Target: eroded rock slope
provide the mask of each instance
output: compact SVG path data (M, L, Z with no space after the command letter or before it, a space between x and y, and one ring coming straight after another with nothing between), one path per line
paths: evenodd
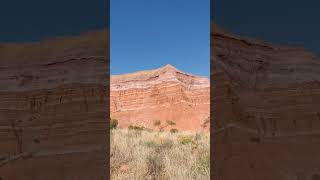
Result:
M196 131L208 130L209 126L210 109L210 99L209 95L210 89L208 78L191 75L183 72L170 65L166 65L158 69L121 75L115 75L111 77L111 85L110 106L111 117L119 121L119 126L123 128L131 125L134 126L140 126L153 129L163 128L165 130L174 129ZM158 126L153 125L156 121L160 121L162 125Z

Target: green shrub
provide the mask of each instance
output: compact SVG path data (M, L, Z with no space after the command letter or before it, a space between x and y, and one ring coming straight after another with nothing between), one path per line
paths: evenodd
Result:
M178 129L170 129L170 133L177 133L178 131Z
M182 136L179 138L179 142L184 145L191 143L192 143L192 137L190 136Z
M118 125L118 120L114 119L110 119L110 129L116 129Z

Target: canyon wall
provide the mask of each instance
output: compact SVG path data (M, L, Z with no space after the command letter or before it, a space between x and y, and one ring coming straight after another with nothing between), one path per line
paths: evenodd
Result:
M158 69L127 74L111 76L111 81L110 108L111 118L118 119L120 128L125 128L129 126L139 126L152 129L159 129L167 130L174 129L192 131L208 131L210 124L209 120L210 116L210 98L209 94L210 90L209 81L206 77L195 76L181 71L170 65L166 65ZM161 125L157 126L153 123L160 121Z
M320 178L320 156L316 155L320 148L318 144L320 140L320 111L319 107L320 97L320 58L304 49L281 46L246 38L242 38L223 31L218 27L211 25L211 77L213 81L213 89L211 102L214 106L211 110L212 116L213 159L214 179L233 180L237 179L282 180L314 180Z
M1 44L0 49L0 166L0 179L42 180L73 179L82 180L106 178L107 169L104 165L107 158L107 125L108 89L109 45L109 34L103 31L97 31L76 36L51 39L39 42L29 43Z

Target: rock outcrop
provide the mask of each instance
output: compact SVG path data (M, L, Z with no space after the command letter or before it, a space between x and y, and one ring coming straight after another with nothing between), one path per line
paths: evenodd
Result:
M232 180L236 179L283 180L295 179L300 180L316 179L320 177L320 156L316 155L320 148L318 144L320 140L320 111L319 107L320 97L320 58L304 49L281 46L240 37L224 32L219 28L213 25L211 35L211 77L213 81L213 95L211 101L213 108L211 109L212 117L213 158L215 159L213 166L215 179Z
M195 131L209 130L210 102L210 85L209 80L205 77L196 76L182 72L170 65L167 65L158 69L146 71L142 71L128 74L111 76L111 82L110 109L111 117L119 121L119 127L124 128L130 126L140 126L152 129L161 129L168 130L173 129ZM160 121L161 125L159 126L155 126L155 121Z
M107 156L106 150L107 128L108 87L108 58L109 50L108 41L109 35L104 31L98 31L77 36L52 39L34 43L12 44L0 44L0 51L0 170L0 179L5 180L9 179L38 180L76 179L80 180L95 179L105 179L107 170L104 166Z

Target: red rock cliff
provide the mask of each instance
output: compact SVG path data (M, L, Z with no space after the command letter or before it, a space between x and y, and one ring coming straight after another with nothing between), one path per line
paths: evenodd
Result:
M122 75L115 75L111 77L111 84L110 107L111 117L118 120L120 128L127 127L130 125L137 125L153 129L154 128L158 128L154 126L154 122L158 120L162 122L160 127L167 129L175 128L181 130L199 131L203 129L208 129L209 125L209 116L210 102L209 92L210 90L208 78L191 75L178 70L174 67L170 65L167 65L158 69L148 71L144 71ZM167 121L173 121L176 125L167 126Z

